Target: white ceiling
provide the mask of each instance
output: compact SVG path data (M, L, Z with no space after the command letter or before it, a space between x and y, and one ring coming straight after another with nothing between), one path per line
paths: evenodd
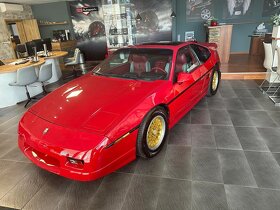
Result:
M2 1L0 0L0 3L10 3L25 4L31 5L34 4L41 4L48 3L57 2L70 1L72 0L6 0Z

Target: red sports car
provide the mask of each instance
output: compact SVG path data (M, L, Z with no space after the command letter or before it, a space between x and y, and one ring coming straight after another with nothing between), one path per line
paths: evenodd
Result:
M215 44L211 44L192 42L166 42L162 43L151 43L120 49L105 60L91 72L60 87L32 106L24 115L19 123L19 146L23 153L34 163L44 169L68 178L82 181L93 180L106 175L114 171L135 159L137 155L147 158L151 158L160 152L170 129L207 94L214 95L217 91L220 79L219 60Z

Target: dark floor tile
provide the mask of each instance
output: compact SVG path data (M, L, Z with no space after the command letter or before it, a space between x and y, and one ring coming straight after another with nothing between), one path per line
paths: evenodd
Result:
M224 100L225 106L227 110L244 110L244 107L239 98L225 98Z
M190 124L191 122L190 112L188 112L188 113L184 115L184 117L176 124Z
M229 185L225 185L225 189L228 203L230 209L259 210L271 210L280 209L280 191L271 190L245 187Z
M225 109L225 105L222 97L208 97L207 99L208 109L216 109L220 110L221 109Z
M192 146L195 147L203 147L216 148L216 144L215 142L214 135L213 131L212 126L204 125L192 125L191 128Z
M0 205L6 206L19 209L23 208L24 206L37 192L45 183L49 174L49 173L35 166L29 168L29 170L26 176L21 179L7 194L0 200Z
M257 89L258 89L259 84L255 83L257 82L253 80L242 80L242 81L245 86L245 88L251 90L249 89L254 89L252 90Z
M0 159L3 159L13 161L20 161L29 163L31 162L22 152L19 148L20 147L16 147L14 148L2 156L1 157Z
M8 140L12 141L17 142L18 137L17 133L16 135L10 134L0 133L0 145L1 143L2 142L6 140Z
M32 165L28 163L16 162L9 162L11 161L5 163L10 164L7 169L2 172L2 174L0 171L0 198L2 198L6 193L17 185L17 183L21 181L33 166Z
M243 80L229 80L229 85L234 89L247 89L247 87L244 82Z
M262 137L264 141L272 153L273 152L280 152L280 129L278 128L258 128L258 131Z
M212 182L223 183L222 173L220 164L217 150L215 149L197 148L193 148L192 151L192 180L199 181L205 181Z
M166 149L162 149L159 154L158 153L155 157L147 159L143 158L138 158L137 164L134 173L139 174L152 175L157 176L161 176L163 171L165 155L166 155Z
M227 111L225 110L212 110L208 111L210 112L211 123L213 124L222 125L232 125L232 122L230 117Z
M261 92L263 91L261 91L257 88L255 89L251 89L249 90L254 97L258 99L257 100L260 98L262 98L267 97Z
M211 124L210 116L209 111L208 109L192 109L191 112L191 124Z
M91 199L93 199L96 193L96 192L99 188L100 184L102 181L102 179L98 179L90 182L84 182L72 181L67 188L65 192L61 197L58 204L55 209L57 210L59 209L63 210L65 209L69 210L86 209L89 207Z
M238 98L248 98L253 97L253 96L249 90L245 89L234 89L235 93Z
M169 134L169 137L168 144L177 145L181 145L190 146L191 144L191 127L189 125L183 124L176 124L171 130Z
M278 163L279 167L280 165L280 153L272 153L275 159Z
M227 111L229 112L233 125L236 126L252 126L253 124L248 113L247 112L247 111L230 110Z
M258 103L257 99L253 98L240 98L240 100L242 104L246 111L247 110L263 110L263 107Z
M271 153L265 152L250 152L246 151L245 154L252 171L255 179L257 183L258 187L265 188L280 189L280 178L279 180L280 174L280 168L278 164L274 158Z
M229 150L218 150L219 154L219 159L220 159L223 177L223 180L225 184L241 185L248 186L252 186L257 187L257 185L245 155L243 151Z
M219 91L222 97L225 98L235 98L237 97L234 90L230 87L224 87L220 89L219 90Z
M118 172L129 173L134 173L137 165L138 161L141 157L138 157L137 159L132 162L131 162L123 167L117 170Z
M276 124L277 122L278 128L280 125L280 112L276 112L270 111L268 113L271 119L273 119Z
M182 179L186 179L191 180L191 149L190 147L180 146L168 146L164 163L160 163L164 165L163 177L164 176L165 177Z
M3 159L3 155L4 156L11 151L17 147L17 144L13 141L11 141L7 139L1 142L0 143L0 159Z
M122 207L122 210L151 210L156 209L157 201L156 197L157 198L159 194L160 184L160 180L162 179L158 177L144 176L134 175L130 184L127 194L126 198Z
M260 151L269 151L269 150L263 139L260 135L256 127L235 127L236 132L243 149L243 150Z
M19 119L20 121L21 115L22 114L18 115L1 124L0 127L0 133L12 133L10 132L8 131L14 130L14 126L17 130ZM17 133L18 132L14 133L17 134Z
M242 149L239 140L235 131L234 127L230 126L214 126L214 134L217 148L224 149Z
M192 209L195 210L207 209L208 210L212 209L215 210L219 209L220 210L224 209L228 209L224 186L223 184L218 184L198 182L193 182L192 185Z
M254 125L258 127L277 127L276 123L271 119L267 113L268 112L262 111L249 111L246 113L248 113L253 124Z
M266 98L258 98L258 101L260 104L264 109L264 110L271 111L280 111L280 107L279 106L275 106L273 102L269 99L265 97Z
M63 197L68 188L71 184L72 181L69 180L59 176L53 174L49 174L49 176L46 182L43 186L32 198L24 207L23 209L34 210L39 210L37 209L43 210L56 209L59 204L60 201Z
M175 210L173 209L180 210L186 210L191 209L191 197L192 193L191 186L191 182L189 181L183 180L179 180L164 178L162 178L161 181L158 200L157 205L157 210Z
M207 98L205 97L203 98L196 104L194 108L197 109L207 109L208 108L207 103Z
M88 209L109 210L114 209L116 210L121 209L126 197L128 191L129 185L132 179L133 175L129 174L114 173L107 176L105 177L102 182L92 200Z

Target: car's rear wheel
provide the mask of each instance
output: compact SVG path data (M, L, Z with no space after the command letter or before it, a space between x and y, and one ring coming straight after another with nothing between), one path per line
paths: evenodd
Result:
M156 108L149 112L145 118L144 119L139 128L138 136L137 141L137 155L142 156L140 157L150 158L158 154L162 148L166 139L168 134L168 130L167 115L165 110L164 109L160 107L156 107Z
M218 89L220 82L221 77L221 73L218 69L214 68L212 72L212 73L209 84L208 91L207 95L210 96L215 95Z

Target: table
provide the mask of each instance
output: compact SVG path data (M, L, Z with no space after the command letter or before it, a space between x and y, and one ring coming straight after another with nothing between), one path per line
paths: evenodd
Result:
M51 79L47 81L48 84L53 83L59 80L62 75L61 70L59 64L59 58L64 56L69 53L62 51L53 51L49 57L39 57L39 61L35 63L30 62L30 61L24 64L14 65L9 65L10 62L17 61L15 60L9 60L9 62L5 61L6 65L0 66L0 109L5 107L14 105L22 101L28 100L25 92L25 88L20 86L11 86L8 84L16 81L17 71L22 68L29 66L34 66L37 72L41 64L48 63L53 63L52 70L53 75ZM42 83L36 82L28 86L28 90L31 97L33 97L43 92L41 84Z
M45 63L45 59L42 58L41 57L37 63L32 63L29 61L28 63L16 65L11 65L7 64L7 65L0 66L0 108L3 108L9 106L14 105L19 102L26 100L27 98L24 87L16 86L11 86L8 84L16 81L17 71L22 68L30 66L38 67L43 64ZM28 86L28 89L31 97L33 97L43 92L41 84L37 82L33 84Z

